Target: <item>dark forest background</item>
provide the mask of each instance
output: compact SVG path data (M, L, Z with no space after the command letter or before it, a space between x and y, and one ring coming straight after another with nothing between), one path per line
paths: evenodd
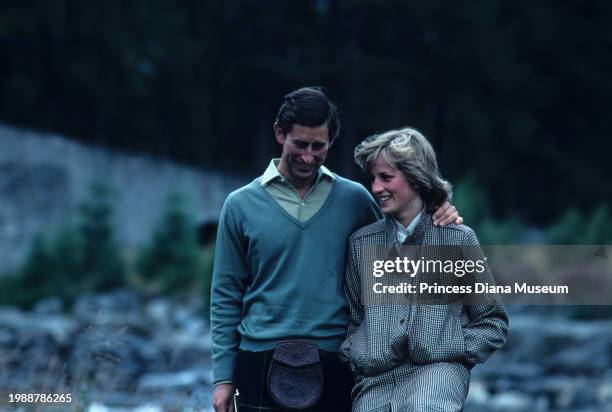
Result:
M104 0L0 1L0 121L25 127L58 132L91 143L170 158L199 167L253 176L261 172L271 157L279 154L271 129L280 100L287 92L305 85L324 85L341 109L342 134L330 153L329 166L342 175L362 179L350 156L356 143L374 132L406 125L417 127L435 144L444 176L455 183L467 180L484 191L495 217L515 215L532 225L550 225L573 208L589 213L612 198L612 168L609 164L612 84L612 3L604 1L529 1L475 0L467 3L444 1L319 0L315 1Z

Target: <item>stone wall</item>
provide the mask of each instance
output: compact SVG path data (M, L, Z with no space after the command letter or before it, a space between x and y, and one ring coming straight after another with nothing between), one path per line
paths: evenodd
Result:
M203 223L217 219L225 196L232 190L244 183L246 179L228 176L217 172L198 170L167 161L140 155L122 153L104 148L87 146L58 135L19 129L0 124L0 273L6 272L17 265L23 258L36 234L60 225L67 213L86 197L93 182L107 183L112 189L118 241L126 248L141 245L149 239L169 194L178 192L187 196L189 210L199 222Z

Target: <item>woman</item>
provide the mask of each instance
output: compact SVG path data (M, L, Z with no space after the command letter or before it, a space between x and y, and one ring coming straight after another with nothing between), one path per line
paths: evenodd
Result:
M374 272L373 268L381 269L381 260L394 262L407 256L414 261L437 258L446 262L450 253L457 262L483 258L476 237L471 229L463 225L433 226L431 212L448 199L451 187L439 174L434 150L422 134L411 127L388 132L368 138L355 149L355 161L372 176L372 192L387 218L359 229L351 236L346 275L346 291L350 312L347 337L340 348L340 357L349 364L355 376L353 392L353 411L461 411L468 392L471 368L477 363L484 362L489 355L504 344L508 327L508 319L502 303L493 295L468 296L474 300L465 305L466 289L459 294L447 294L443 291L416 293L422 282L447 286L468 286L471 281L494 283L485 263L481 274L460 277L457 272L432 274L418 273L414 276L408 275L407 266L398 266L389 273ZM384 289L385 281L391 286L412 284L416 289L403 288L400 293Z

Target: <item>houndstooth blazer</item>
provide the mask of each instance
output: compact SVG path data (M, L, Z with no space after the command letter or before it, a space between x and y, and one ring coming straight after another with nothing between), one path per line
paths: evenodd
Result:
M405 392L397 388L402 386L402 376L407 383L415 375L415 371L428 365L438 365L442 368L425 368L438 371L431 376L442 376L440 382L461 368L465 371L464 378L455 380L465 387L465 392L455 391L454 396L459 398L452 401L460 411L469 383L469 369L476 363L484 362L491 353L503 346L508 332L508 316L498 296L488 295L469 305L460 303L438 304L426 304L415 301L413 296L404 295L382 298L373 295L372 284L378 280L372 276L373 260L387 259L397 253L395 227L394 220L387 218L359 229L351 236L347 261L345 291L349 305L349 319L347 337L339 349L340 358L348 363L356 377L357 385L353 392L354 399L362 397L363 387L368 386L374 403L382 397L392 405L397 406L391 410L411 410L405 405L401 406L416 384L404 386ZM423 212L413 232L403 243L414 246L431 246L430 250L436 250L435 246L452 246L462 254L464 259L478 259L482 254L475 233L467 226L451 224L445 227L434 226L431 215ZM488 265L485 270L475 281L494 284ZM376 410L373 402L353 410ZM443 388L433 388L435 394L442 396ZM413 253L413 258L422 254L422 250ZM411 407L423 410L418 406L422 399ZM449 407L442 406L443 410L456 410ZM377 388L382 388L377 396ZM444 400L439 405L446 405Z

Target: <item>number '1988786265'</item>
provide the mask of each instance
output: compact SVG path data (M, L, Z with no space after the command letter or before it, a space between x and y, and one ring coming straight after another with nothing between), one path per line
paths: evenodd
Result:
M72 403L72 393L8 393L8 402L11 403Z

